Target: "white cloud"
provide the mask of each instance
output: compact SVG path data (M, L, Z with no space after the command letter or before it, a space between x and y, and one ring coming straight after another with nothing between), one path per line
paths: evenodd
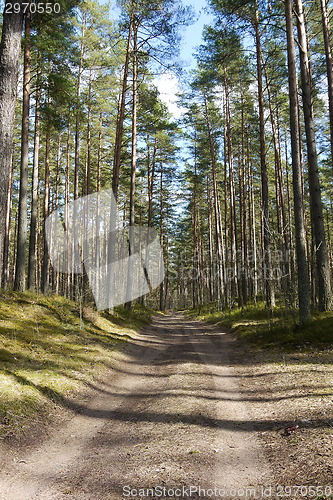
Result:
M159 91L161 100L167 105L169 111L175 118L179 118L183 111L182 107L178 105L178 98L176 94L180 92L180 88L178 78L174 75L170 73L166 73L154 79L153 83L155 84Z

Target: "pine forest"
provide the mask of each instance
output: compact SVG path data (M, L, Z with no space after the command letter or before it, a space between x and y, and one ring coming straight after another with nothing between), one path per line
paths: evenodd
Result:
M123 497L180 498L332 498L333 228L333 0L1 0L0 13L0 497L6 500L69 498L80 500L115 500Z

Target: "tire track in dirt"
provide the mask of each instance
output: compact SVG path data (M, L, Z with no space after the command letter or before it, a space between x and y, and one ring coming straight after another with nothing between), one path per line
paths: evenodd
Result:
M170 489L185 492L180 498L188 498L190 486L206 489L259 488L270 475L252 427L246 404L240 396L236 379L228 360L228 352L231 348L229 335L196 321L190 321L182 315L176 314L171 316L159 316L130 343L124 352L117 354L108 380L96 390L96 395L87 402L72 403L73 418L55 430L54 435L35 450L22 457L20 462L9 464L0 476L0 496L1 500L63 499L92 500L118 500L130 497L127 492L159 487L149 498L162 498L158 492ZM191 498L198 498L199 494L192 491Z

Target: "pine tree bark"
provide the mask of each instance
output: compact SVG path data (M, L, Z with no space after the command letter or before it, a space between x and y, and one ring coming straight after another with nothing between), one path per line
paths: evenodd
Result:
M223 237L221 219L221 214L218 189L217 174L216 154L214 140L212 134L211 126L209 118L207 98L204 94L205 117L210 154L213 189L213 198L215 222L215 226L217 245L217 255L218 263L217 261L218 283L218 295L219 307L222 308L225 303L225 288L223 268L224 257L223 248Z
M194 175L193 182L192 205L192 216L193 238L193 266L192 289L192 293L193 307L196 307L199 303L200 291L200 279L199 256L199 238L198 223L197 218L198 210L197 175L197 148L196 139L195 137L194 154Z
M293 179L295 234L297 258L298 280L298 297L300 316L300 323L303 325L309 322L310 318L310 300L308 270L307 260L304 203L302 184L301 163L300 149L301 149L299 126L299 114L298 91L295 48L294 41L292 7L292 0L285 0L285 10L287 37L288 67L289 92L290 112L290 126L292 157Z
M261 38L259 26L259 16L257 0L255 0L255 17L254 22L257 64L258 96L260 135L260 154L261 176L262 198L263 237L263 246L264 254L263 258L264 278L266 297L266 304L271 310L275 305L275 296L272 277L271 242L269 203L268 178L268 173L266 161L265 119L264 116L264 100L263 87L262 64L262 57Z
M304 118L306 137L310 201L311 217L315 247L317 279L318 283L318 303L319 309L323 311L331 309L332 305L330 274L328 259L322 203L317 155L315 131L312 97L312 79L308 54L308 41L302 0L295 0L300 58L301 80Z
M245 152L245 128L244 105L244 99L242 94L241 103L241 154L240 152L241 161L239 179L240 203L240 213L241 255L241 270L240 274L241 282L241 286L242 304L246 306L248 298L248 272L249 268L248 253L248 217L249 213L247 208L248 194L248 179L246 179L247 171Z
M20 186L19 197L18 228L16 267L14 289L18 291L25 291L26 282L25 269L26 246L27 238L27 223L28 219L27 206L28 180L29 146L29 126L30 104L30 79L31 51L30 45L31 27L31 21L30 10L28 7L25 17L24 57L23 93L22 123L21 140Z
M119 107L117 116L116 131L113 166L112 181L112 188L115 199L117 202L119 182L121 159L121 153L123 134L125 114L125 109L127 90L127 85L130 62L130 57L131 47L130 47L134 22L134 15L132 11L130 19L127 42L126 54L122 84L122 88Z
M6 0L4 9L2 31L0 49L0 155L0 287L2 284L4 256L4 245L6 230L6 222L7 202L9 186L10 171L12 164L12 150L15 107L17 95L17 87L19 71L23 18L22 8L17 14L13 12L7 14L7 9L10 9L15 4L21 4L23 0Z
M132 127L131 150L131 160L130 183L130 198L129 221L129 257L134 253L134 235L135 213L135 198L136 176L137 152L137 117L138 75L137 35L137 26L133 26L133 76L132 99ZM134 271L131 258L129 260L127 278L127 291L126 293L127 297L126 308L131 309L132 305L131 294L132 296L133 276Z
M49 214L50 185L50 152L51 130L49 119L47 118L48 122L47 125L46 136L45 159L45 166L44 189L44 204L43 219L44 227L43 234L44 232L43 245L43 261L42 265L41 288L43 293L47 292L48 287L49 273L49 260L48 247L46 239L45 222Z
M86 24L84 19L81 29L81 38L80 55L78 73L76 87L75 122L75 135L74 168L74 199L77 199L79 196L79 187L80 165L80 125L81 103L81 86L83 67L84 45L83 39L85 32Z
M225 112L226 128L227 150L229 181L229 200L230 222L230 241L231 245L230 254L230 267L231 275L229 278L231 282L231 298L234 302L238 292L238 302L242 301L238 280L238 264L237 260L238 256L237 245L237 229L236 218L235 195L234 177L233 154L230 108L229 97L229 89L225 72L224 78L225 98Z
M165 252L165 244L163 227L164 225L164 209L163 186L163 164L160 164L160 180L159 185L160 190L159 203L159 231L160 243L164 256ZM165 307L164 299L165 281L164 279L159 286L159 307L160 311L164 311ZM181 276L181 285L183 285L183 280ZM183 294L184 298L185 298L185 293Z
M11 218L12 204L12 200L13 180L14 162L13 162L10 170L9 185L7 203L7 208L5 230L4 252L3 269L3 282L2 284L3 288L6 288L9 282L9 276L10 250L11 228Z
M253 169L251 161L250 152L250 147L249 143L250 139L248 135L247 140L247 159L248 167L249 189L249 219L250 251L249 250L251 265L251 295L256 303L256 297L258 293L258 274L257 251L257 233L256 224L255 201L254 190L253 173Z
M91 191L91 138L92 132L91 121L92 109L91 111L92 99L92 70L90 70L89 75L88 92L87 115L87 146L86 157L85 174L84 191L83 191L85 195L89 195Z
M30 289L35 287L36 265L36 244L37 226L38 204L39 170L40 129L40 104L41 92L39 79L37 76L37 84L35 106L34 144L32 185L31 206L30 236L29 243L28 275L28 288Z
M108 260L110 262L114 261L115 257L115 238L113 237L113 233L116 229L117 208L116 206L118 195L121 161L121 155L123 139L123 135L127 89L128 78L130 63L132 34L134 22L133 4L128 31L127 43L121 93L117 116L116 127L116 131L114 151L113 167L112 174L112 189L115 201L115 207L111 200L110 207L110 233L108 239L108 246L107 250ZM107 279L108 285L108 298L110 305L112 302L112 295L115 284L111 266L109 266Z
M212 192L210 183L210 179L207 175L207 191L208 213L208 232L209 254L209 261L208 286L209 298L210 302L216 300L215 288L216 278L214 257L214 250L213 227L213 220L212 213L213 215L212 198Z
M65 224L65 228L69 227L69 214L68 207L70 196L70 181L71 159L71 143L70 110L68 116L67 140L66 141L66 166L65 189L65 206L64 210ZM71 270L71 264L68 258L67 263L67 268L66 279L65 292L67 299L74 295L73 294L71 289L73 273L72 275ZM67 250L69 256L70 254L70 244L67 239Z
M289 252L289 238L287 228L287 218L285 201L283 177L281 159L281 150L279 142L278 125L278 117L275 119L271 94L270 84L267 72L266 64L264 68L267 91L269 110L272 132L273 146L274 150L275 168L276 198L278 232L283 238L283 250L282 257L279 263L282 269L280 269L285 276L282 281L283 292L286 294L287 301L290 305L291 297L291 285L288 260Z

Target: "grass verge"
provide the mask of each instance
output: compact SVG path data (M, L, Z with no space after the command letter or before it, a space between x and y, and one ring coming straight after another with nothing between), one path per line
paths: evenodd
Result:
M193 310L189 313L197 318L210 323L223 325L236 334L238 338L242 339L256 347L267 349L279 349L291 351L315 348L320 350L333 348L333 312L320 313L315 312L309 325L301 328L297 323L297 316L296 311L287 309L283 307L276 307L273 311L269 311L263 302L252 305L248 305L242 308L237 308L221 312L213 312L207 308L201 308L200 312L197 310Z
M42 418L52 410L55 404L64 404L69 397L84 389L87 383L102 377L111 361L113 351L118 348L151 317L151 311L139 307L129 311L124 308L117 308L112 316L108 311L100 314L88 307L80 314L79 305L60 296L45 296L32 293L1 293L0 298L0 437L20 434L36 418Z

